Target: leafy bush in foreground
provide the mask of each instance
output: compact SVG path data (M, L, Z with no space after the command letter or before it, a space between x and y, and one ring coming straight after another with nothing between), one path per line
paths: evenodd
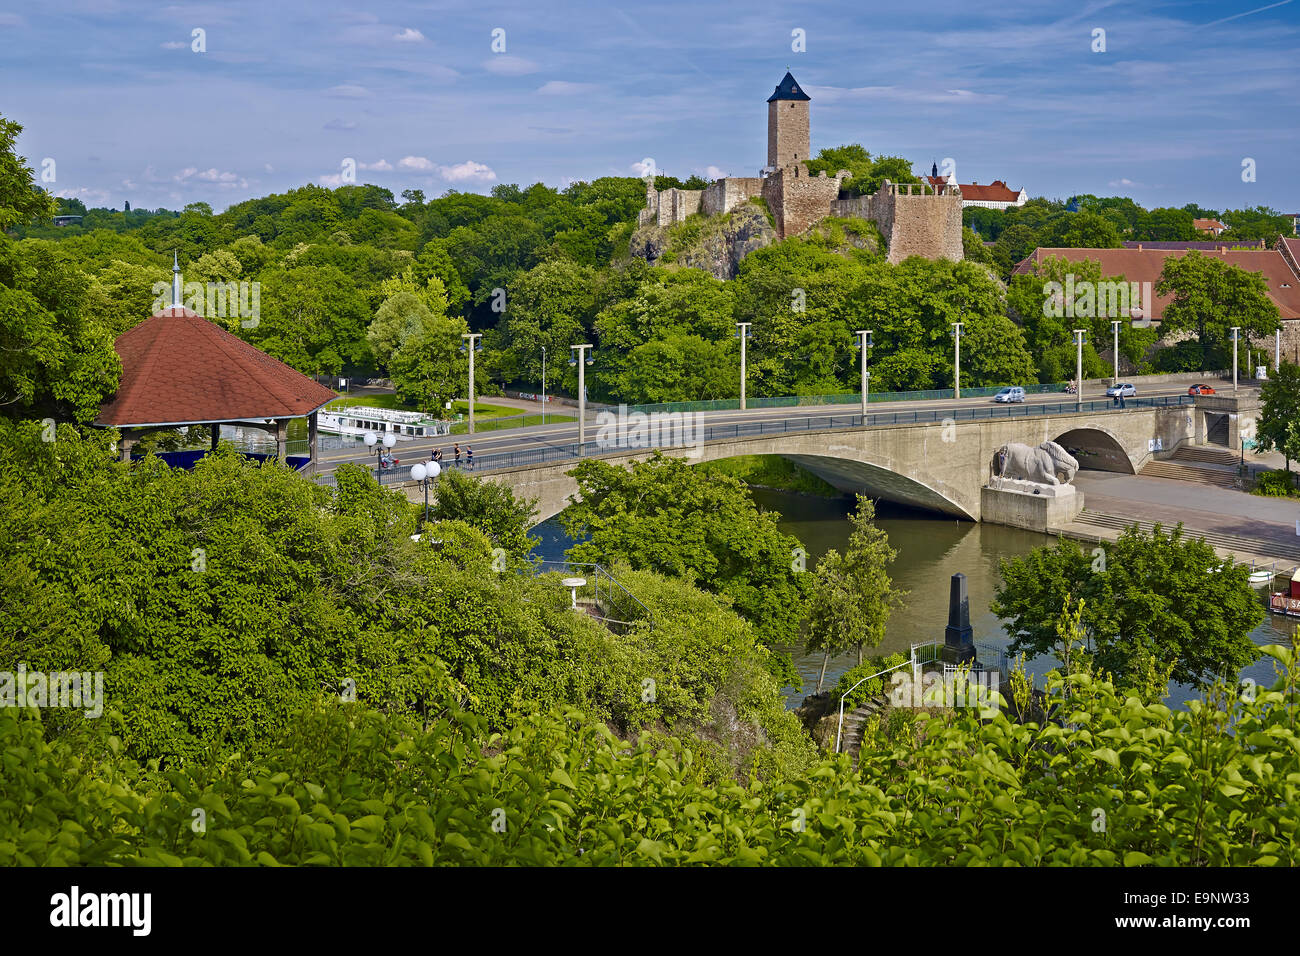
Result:
M1219 689L1182 711L1119 696L1112 685L1087 673L1050 677L1047 702L1063 722L1016 724L1002 714L983 724L968 710L935 719L917 739L865 754L856 772L845 756L824 760L807 773L783 782L709 785L690 747L664 738L630 746L574 710L534 716L504 735L489 735L482 720L448 705L424 727L352 705L323 704L305 711L264 758L222 773L195 764L131 784L139 769L120 756L89 766L62 741L46 742L36 712L0 709L4 770L0 778L0 864L262 865L493 864L600 865L636 864L1137 865L1294 865L1300 861L1300 751L1297 646L1264 648L1285 671L1273 688L1239 696Z

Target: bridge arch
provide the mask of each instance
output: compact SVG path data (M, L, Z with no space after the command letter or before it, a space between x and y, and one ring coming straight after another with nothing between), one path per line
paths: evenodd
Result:
M1089 422L1088 425L1069 429L1053 439L1078 460L1082 469L1133 474L1137 473L1132 457L1120 438L1108 429Z

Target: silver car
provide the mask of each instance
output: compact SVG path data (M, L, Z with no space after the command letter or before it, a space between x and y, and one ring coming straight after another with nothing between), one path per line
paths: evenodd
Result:
M1125 398L1136 397L1136 387L1130 383L1117 383L1106 390L1106 397L1123 397Z

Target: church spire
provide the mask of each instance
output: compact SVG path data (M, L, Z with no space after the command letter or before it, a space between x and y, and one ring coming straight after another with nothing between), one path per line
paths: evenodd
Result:
M178 254L174 249L174 260L172 290L172 308L182 307L182 285L181 274L178 262Z

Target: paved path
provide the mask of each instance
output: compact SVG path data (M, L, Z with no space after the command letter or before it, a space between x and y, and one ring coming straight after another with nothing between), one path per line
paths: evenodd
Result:
M1128 513L1146 520L1172 524L1181 520L1189 527L1242 534L1250 533L1250 525L1282 529L1294 537L1296 520L1300 518L1300 500L1262 497L1242 492L1171 479L1095 471L1080 471L1073 482L1085 496L1085 506L1090 510L1111 513Z

